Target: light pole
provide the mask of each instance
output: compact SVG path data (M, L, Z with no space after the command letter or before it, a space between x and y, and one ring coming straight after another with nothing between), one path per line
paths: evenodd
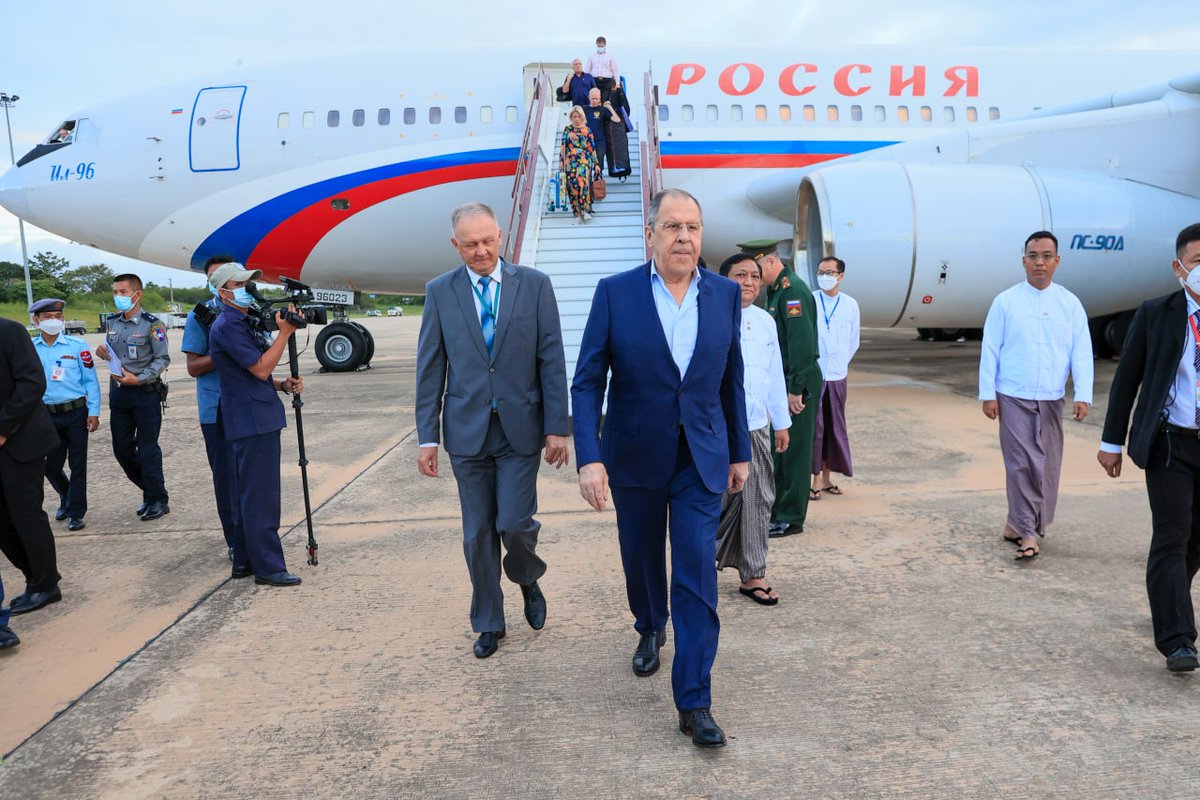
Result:
M32 289L26 243L22 219L18 217L19 236L21 245L24 274L27 299L27 306L31 306L33 302ZM19 100L19 96L0 92L0 104L4 107L11 163L15 168L15 159L9 114L9 109Z

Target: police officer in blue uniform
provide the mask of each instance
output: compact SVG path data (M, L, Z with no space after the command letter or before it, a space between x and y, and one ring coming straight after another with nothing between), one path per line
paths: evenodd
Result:
M114 455L129 479L143 491L143 501L136 512L144 522L157 519L170 512L162 465L162 452L158 443L165 387L160 376L169 364L166 327L159 319L141 309L142 281L135 274L121 274L113 279L114 306L119 310L106 318L107 341L96 349L96 354L107 361L113 353L121 360L121 375L111 375L110 392L110 424Z
M238 263L226 263L216 268L209 281L226 307L213 323L209 332L210 357L220 376L219 418L229 450L233 487L237 500L232 578L255 576L255 583L272 586L294 586L302 580L287 570L278 531L280 519L280 430L286 427L285 411L275 391L290 393L303 391L303 379L290 377L276 382L271 376L296 328L276 313L277 337L270 343L255 327L255 319L246 313L253 303L245 285L261 275L260 270L246 270Z
M199 305L188 315L183 335L182 348L185 355L188 374L196 379L198 413L212 478L217 510L226 543L229 558L233 561L236 523L236 496L233 492L229 472L228 450L218 413L221 386L220 377L210 356L209 330L226 305L218 299L216 289L208 285L214 297ZM214 256L205 263L206 274L210 277L217 267L234 261L229 256Z
M53 297L36 301L30 308L31 317L41 332L33 341L46 376L46 390L43 399L60 438L60 446L48 456L45 469L47 479L61 498L55 520L68 519L68 530L75 531L85 528L84 518L87 508L87 451L89 434L99 429L100 389L89 344L85 340L64 334L65 301ZM63 471L64 464L69 464L70 478Z

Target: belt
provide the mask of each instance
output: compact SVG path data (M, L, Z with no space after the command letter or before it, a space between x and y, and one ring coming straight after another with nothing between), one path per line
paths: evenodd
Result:
M73 400L60 403L50 404L45 404L48 411L52 414L62 414L83 407L87 405L87 401L86 397L80 397Z
M127 386L118 382L114 378L112 381L113 388L118 389L140 390L147 391L157 391L159 386L162 382L160 378L156 378L147 383L139 384L131 386Z
M1162 430L1168 433L1200 440L1200 429L1196 428L1188 428L1182 427L1169 423L1163 423Z

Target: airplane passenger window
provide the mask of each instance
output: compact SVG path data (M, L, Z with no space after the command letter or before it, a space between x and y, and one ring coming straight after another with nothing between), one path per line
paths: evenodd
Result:
M978 117L977 110L974 106L969 106L966 110L966 118L968 122L973 123L978 122Z
M390 125L391 116L391 112L390 108L379 108L377 114L377 124L381 126L386 126Z
M516 123L519 118L519 112L517 106L506 106L505 115L506 122L511 123Z
M288 129L290 122L290 116L288 112L279 112L277 120L277 126L280 130L284 130Z
M718 121L718 109L716 105L706 105L706 119L709 121Z
M739 122L743 120L743 110L741 104L732 104L730 111L730 117L732 121Z
M816 117L815 107L811 105L805 105L803 108L803 119L807 122L811 122L815 121Z
M428 119L431 124L441 124L441 108L435 106L429 108Z
M944 121L948 123L953 123L955 120L955 109L949 105L944 108Z
M1000 113L998 107L989 107L988 114L988 119L994 121L1000 119Z
M327 114L327 126L332 128L340 126L340 112L336 110L330 110Z
M467 107L459 106L456 107L454 112L455 122L461 124L467 122Z
M853 105L850 107L851 117L852 120L857 122L863 120L863 110L861 105Z
M693 107L689 104L685 104L680 107L681 120L687 122L692 121L694 117L694 112Z
M786 122L791 121L792 115L790 105L779 105L779 114L780 120Z
M835 105L829 105L827 108L827 119L832 122L838 121L839 117L839 107Z
M493 119L493 110L491 106L482 106L480 109L480 121L486 124L490 124Z
M658 117L659 121L669 121L669 108L665 105L658 105Z
M365 122L365 109L355 109L352 113L352 124L357 127L363 126Z
M765 105L755 105L755 119L760 122L765 122L768 118L767 109Z
M405 125L411 125L415 124L416 118L416 112L414 107L406 107L403 111L403 121Z
M932 121L932 111L931 107L927 106L920 106L920 117L923 122L928 122Z
M881 105L876 105L874 108L874 120L877 122L882 122L886 121L886 108Z
M907 106L897 106L897 120L901 122L909 122L909 110Z
M305 111L302 116L302 127L308 129L313 128L315 123L315 113L311 111Z

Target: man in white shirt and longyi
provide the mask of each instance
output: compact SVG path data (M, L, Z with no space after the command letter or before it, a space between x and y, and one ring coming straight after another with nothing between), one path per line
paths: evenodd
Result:
M1077 296L1052 281L1060 260L1057 238L1048 231L1037 231L1026 239L1023 261L1027 280L999 294L990 308L984 327L979 380L979 396L985 416L1000 420L1000 443L1007 475L1008 515L1003 538L1018 545L1016 560L1024 562L1037 556L1047 526L1054 521L1063 449L1062 406L1068 372L1074 383L1073 418L1081 422L1087 415L1092 400L1093 382L1092 349L1086 314Z

